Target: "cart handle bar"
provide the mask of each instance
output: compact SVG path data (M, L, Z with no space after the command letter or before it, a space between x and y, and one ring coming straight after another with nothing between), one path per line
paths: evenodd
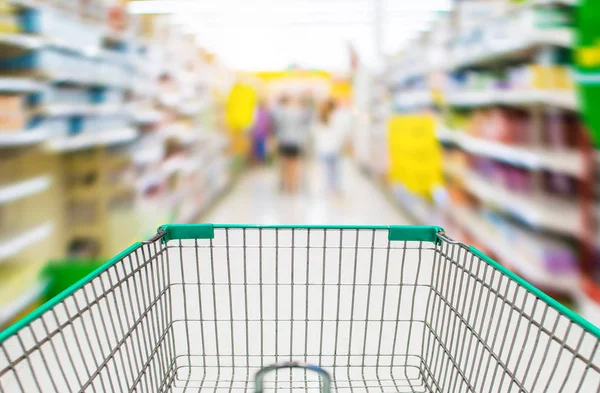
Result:
M313 365L297 362L283 362L264 367L255 374L255 393L263 393L264 387L264 382L265 374L284 368L299 368L313 371L319 374L322 384L321 393L330 393L331 385L331 378L329 373L321 367Z
M174 240L213 239L215 236L215 229L277 229L320 229L325 230L329 229L334 230L387 230L389 241L417 241L439 243L440 239L437 235L445 233L441 227L433 226L363 226L341 225L337 226L329 225L307 225L303 226L291 225L246 225L224 224L170 224L159 227L157 234L151 239L146 244L161 240L165 243Z

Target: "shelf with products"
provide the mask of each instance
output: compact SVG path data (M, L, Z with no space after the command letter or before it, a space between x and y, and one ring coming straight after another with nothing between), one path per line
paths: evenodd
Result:
M48 104L35 108L34 113L38 115L52 117L77 116L106 116L117 115L126 113L122 105L116 104Z
M215 142L229 139L219 122L222 110L217 104L213 91L218 78L212 74L217 71L216 66L204 59L193 40L174 26L164 27L164 32L150 39L138 40L132 61L137 75L131 92L133 97L129 105L131 114L141 133L141 138L133 147L133 161L136 169L137 209L140 214L145 216L141 225L147 231L154 231L158 220L177 222L194 222L218 195L211 179L229 171L229 166L218 167L212 164L221 157L228 157L227 143ZM156 28L161 29L163 19L155 18ZM156 206L160 206L161 212L156 212Z
M138 131L133 128L124 128L122 129L111 129L103 131L91 132L84 132L77 135L51 139L47 144L47 148L54 152L65 152L88 149L98 146L106 146L129 143L138 138Z
M50 137L50 133L47 129L41 128L39 129L8 131L0 131L0 148L11 148L24 147L37 144L46 140Z
M393 186L393 195L404 211L408 212L419 225L432 225L438 221L439 213L433 203L420 196L419 196L407 190L403 185L399 184Z
M18 294L16 297L9 298L9 300L4 303L0 303L0 326L7 326L22 314L27 312L27 310L33 308L43 296L49 283L40 280L33 274L25 279L31 284L28 287L19 289L12 292Z
M442 223L463 234L458 239L481 246L500 261L546 291L566 296L577 304L589 264L587 240L593 231L589 218L590 197L584 190L590 188L589 154L590 144L586 134L570 65L574 42L572 1L532 1L516 4L505 2L462 2L430 31L420 35L404 52L404 60L398 58L387 71L392 110L399 115L434 113L438 118L437 136L445 155L443 169L449 200L448 204L421 203L421 223L426 223L434 208L440 213L437 224ZM569 261L569 273L553 265L558 255ZM440 91L441 99L428 93Z
M576 257L569 247L559 243L560 247L553 245L541 247L544 239L536 234L516 235L514 231L523 231L516 226L507 224L501 229L477 210L467 206L453 206L448 212L449 216L458 223L461 228L466 231L479 242L478 246L491 255L494 255L508 267L524 277L535 285L543 289L569 294L573 294L580 285L580 274L576 265Z
M520 59L529 58L537 51L545 47L552 46L568 48L574 44L574 34L570 28L560 28L548 30L537 29L529 33L521 31L518 26L512 29L512 37L509 36L502 40L498 39L499 45L490 45L486 41L476 44L472 44L463 52L461 51L455 52L448 68L450 70L476 66L480 67L488 65L496 65L503 63L510 63Z
M147 237L160 224L175 220L193 222L215 199L226 183L229 167L227 143L228 137L219 124L220 104L213 104L212 65L206 63L191 36L170 30L177 28L165 22L165 32L158 30L157 36L149 40L137 38L138 32L111 32L100 12L90 12L94 7L103 12L106 2L95 0L86 2L25 2L16 9L7 9L19 22L18 29L10 32L0 31L0 69L0 147L10 156L36 154L53 158L50 179L45 179L40 172L0 177L0 206L2 219L20 220L19 214L33 210L34 203L44 208L41 197L52 201L51 220L54 226L51 232L33 219L25 219L23 231L14 236L0 239L0 258L15 269L44 262L51 258L69 256L88 257L113 255L133 240ZM158 176L157 190L138 190L135 183L152 175ZM18 295L0 293L0 309ZM164 100L166 93L178 98L173 104ZM128 26L138 26L132 18ZM0 167L0 174L11 171ZM28 161L20 168L29 168ZM147 44L153 48L139 48ZM9 112L17 116L3 116Z
M2 261L13 257L29 247L35 246L37 243L49 237L54 230L55 226L53 222L47 222L28 229L24 230L13 235L7 235L0 239L0 261Z
M472 67L494 67L500 65L508 65L516 61L529 58L548 48L571 48L574 44L574 32L572 28L574 21L574 9L568 6L564 7L556 7L539 4L532 6L511 7L508 1L489 5L463 4L458 8L458 25L453 34L449 56L450 61L446 62L446 70L454 70Z
M49 188L52 182L51 176L43 175L31 179L23 180L9 184L0 186L0 205L4 204L42 192Z
M6 92L15 93L23 93L27 92L31 93L36 92L41 90L45 87L44 83L34 78L26 77L0 77L0 91L4 93Z
M584 158L582 153L578 150L573 148L565 149L553 149L549 147L532 147L525 145L512 145L492 140L488 140L472 136L463 131L454 131L443 127L438 130L438 137L441 143L456 145L472 154L482 156L488 157L520 167L527 168L533 170L546 170L578 177L584 176Z
M138 130L134 129L125 111L126 93L132 73L126 46L114 47L106 45L106 6L101 0L83 2L19 2L17 7L1 6L0 43L0 145L3 156L0 193L1 225L0 257L2 261L0 275L4 277L19 277L29 271L28 283L34 283L41 266L53 258L64 257L72 246L70 234L86 228L70 223L73 204L98 199L111 203L116 199L125 199L128 191L117 184L89 193L89 189L72 188L64 180L69 180L69 157L128 143L137 138ZM25 307L20 300L32 295L26 303L35 303L41 293L3 283L4 290L0 290L0 326L5 325ZM15 21L14 26L7 27L5 21ZM13 306L17 311L5 314ZM11 229L17 221L20 228Z
M578 110L579 106L575 92L572 90L545 90L541 89L519 90L499 90L473 91L456 91L447 93L445 97L447 103L452 106L459 107L480 107L500 105L509 106L524 106L545 105L574 111Z
M576 203L560 198L555 198L549 195L520 194L493 183L487 179L470 171L464 171L463 176L463 183L470 192L485 203L495 206L504 212L533 227L575 237L581 236L581 213Z

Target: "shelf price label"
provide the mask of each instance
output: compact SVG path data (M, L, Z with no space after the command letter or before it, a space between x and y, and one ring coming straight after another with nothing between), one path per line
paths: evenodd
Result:
M411 192L429 198L435 189L442 185L443 179L441 160L441 149L435 133L436 123L433 115L393 115L388 122L388 144L390 156L390 163L389 178L392 183L401 183Z

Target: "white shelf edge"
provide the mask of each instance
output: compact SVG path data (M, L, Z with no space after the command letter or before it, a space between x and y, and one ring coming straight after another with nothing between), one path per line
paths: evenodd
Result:
M0 33L0 45L10 46L20 48L27 50L36 50L44 48L55 48L75 53L83 57L122 64L128 59L120 59L106 54L103 50L100 45L84 47L78 45L74 45L69 42L68 37L54 37L30 33ZM41 4L36 4L36 8L42 6Z
M96 131L84 132L78 135L71 137L62 137L48 141L47 146L48 149L55 152L64 152L80 150L97 146L106 146L129 142L135 140L139 134L138 130L131 128L121 128L105 131Z
M0 91L5 92L34 92L42 90L45 84L33 78L19 77L0 77Z
M49 130L41 129L37 130L33 129L34 130L21 130L12 132L4 131L0 131L0 147L15 147L26 146L35 144L40 143L44 141L49 138L50 134Z
M431 207L427 206L423 199L407 190L403 185L398 184L392 187L392 192L395 199L409 214L411 216L418 221L418 225L431 225L431 216L436 212L433 212ZM413 199L412 203L406 200L406 197Z
M141 124L147 124L160 122L164 116L162 112L158 110L142 110L138 111L132 108L129 113L132 118L136 123Z
M522 89L515 89L513 90L468 91L458 92L451 92L447 94L446 100L451 106L468 107L474 107L499 104L518 106L522 106L539 104L551 106L576 112L580 110L577 97L575 91L566 90Z
M108 115L112 114L125 113L123 105L113 104L51 104L40 107L39 111L48 116L71 116L75 115L92 116Z
M13 237L0 240L0 261L10 258L18 254L27 248L46 238L51 235L54 230L54 222L46 222L33 228L20 233Z
M41 297L48 286L48 282L44 281L39 281L7 305L0 306L0 326L6 325L18 316Z
M394 95L393 102L394 106L402 108L409 108L414 107L429 106L434 103L433 95L431 91L423 89L425 90L407 91L403 92L399 92Z
M529 34L521 32L521 36L527 37L527 39L496 50L490 50L486 48L478 53L467 55L449 62L449 70L455 70L466 67L492 62L496 59L504 57L509 57L513 54L541 47L550 45L562 47L572 47L574 40L574 33L572 29L568 28L555 28L553 29L535 31Z
M35 50L43 47L44 43L42 38L38 36L33 34L19 33L5 33L0 35L0 44L8 45L21 48Z
M520 275L535 285L541 286L545 288L553 288L565 293L574 294L578 287L580 278L578 273L572 276L567 276L559 274L550 274L531 260L522 255L515 254L514 250L509 241L500 235L487 224L485 220L469 208L463 207L453 207L448 211L455 221L459 222L461 227L475 237L490 250L499 256L501 261L517 269Z
M14 183L0 188L0 205L31 196L44 191L50 187L52 180L48 174L30 179Z
M509 191L500 186L489 183L487 180L467 171L463 177L463 182L466 187L481 200L499 208L507 214L526 222L530 225L537 228L542 228L557 233L579 237L580 220L579 213L575 206L567 203L557 203L548 198L533 198Z
M491 141L471 136L465 132L449 130L441 126L437 132L438 141L448 143L454 143L470 153L495 159L518 166L534 170L548 170L557 173L561 173L581 178L584 174L584 158L582 154L575 150L555 151L551 149L540 149L512 146L499 142Z

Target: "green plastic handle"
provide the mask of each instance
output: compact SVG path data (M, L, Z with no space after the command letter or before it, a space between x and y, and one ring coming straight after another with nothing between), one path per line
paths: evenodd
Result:
M162 239L164 243L172 240L197 239L210 239L214 238L214 226L211 224L170 224L159 227L159 234L162 230L165 234Z
M444 232L443 228L435 226L390 226L389 234L388 236L390 241L420 241L438 243L439 239L438 234Z

